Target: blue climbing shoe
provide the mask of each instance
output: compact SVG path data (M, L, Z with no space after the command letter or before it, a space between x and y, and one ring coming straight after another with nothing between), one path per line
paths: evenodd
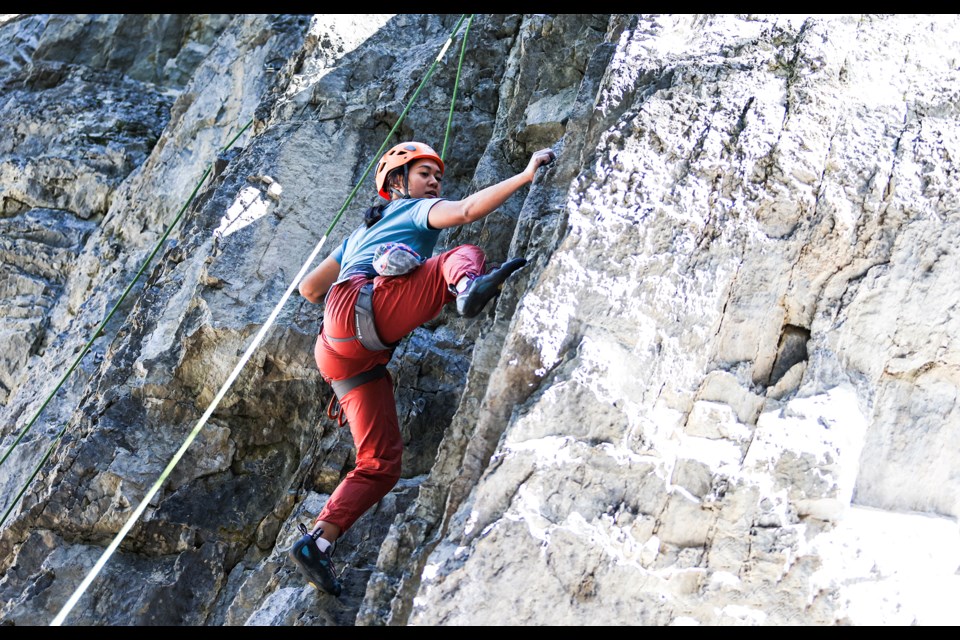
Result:
M322 529L313 534L307 531L306 526L301 523L299 527L303 535L289 550L289 556L297 565L309 584L315 588L337 597L341 594L342 586L337 576L335 569L328 553L319 549L316 540L322 533Z
M499 294L506 279L514 272L526 265L527 261L525 258L516 258L503 264L498 268L485 275L471 279L464 290L457 295L456 304L458 313L464 317L470 318L476 316L483 309L487 302Z

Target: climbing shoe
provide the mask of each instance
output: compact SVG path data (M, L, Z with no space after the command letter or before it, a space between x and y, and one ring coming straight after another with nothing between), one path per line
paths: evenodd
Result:
M322 529L312 534L308 532L306 526L301 523L299 527L303 535L289 550L289 556L297 565L309 584L315 588L339 598L342 587L328 553L319 549L316 540L322 533Z
M516 258L505 263L498 268L485 275L471 279L463 291L457 294L456 303L458 313L462 316L468 318L476 316L484 307L488 301L499 294L506 279L514 272L527 264L526 258Z

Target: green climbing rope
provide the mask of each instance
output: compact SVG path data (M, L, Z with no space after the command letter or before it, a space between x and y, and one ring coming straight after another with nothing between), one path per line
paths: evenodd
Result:
M324 241L339 220L372 168L381 157L389 143L391 138L403 120L422 89L432 75L436 66L442 58L457 32L466 15L460 17L451 34L438 55L429 68L424 77L378 150L373 156L359 180L338 212L333 219L324 235ZM459 68L458 66L457 78L459 79ZM448 133L450 124L448 120Z
M442 162L444 161L447 144L452 122L457 91L459 85L461 69L466 48L467 39L474 15L472 13L465 28L461 44L461 48L451 102L443 143L440 156Z
M78 366L82 359L90 350L95 339L101 335L105 327L114 315L142 275L160 248L166 241L174 227L179 221L212 170L211 164L203 174L189 197L162 235L133 278L105 318L93 333L92 337L86 343L77 357L14 441L9 447L0 460L0 466L8 458L13 450L21 441L68 378ZM5 521L24 493L29 485L33 481L52 452L52 447L37 466L14 500L9 505L0 522L0 527ZM220 152L228 150L253 122L252 118ZM54 446L60 439L59 434L54 441Z
M45 464L60 441L66 430L67 426L65 424L60 430L48 448L45 454L40 461L35 467L29 479L24 484L6 510L0 523L0 527L4 523L9 515L20 500L32 482L38 474L40 470Z
M107 323L108 323L168 237L173 228L179 221L188 206L211 171L212 165L204 173L198 182L191 195L181 208L177 215L167 228L116 303L95 331L72 364L15 440L0 459L0 465L2 465L15 447L32 427L52 399L68 378L77 367L82 359L90 349L95 339L100 336ZM226 151L254 121L250 120L222 151Z
M197 436L273 323L295 288L306 274L336 224L352 200L371 169L384 151L391 137L399 126L451 43L465 17L465 13L459 20L423 79L384 141L321 238L245 352L204 413L173 457L97 562L51 623L51 626L60 626L69 613L129 532Z

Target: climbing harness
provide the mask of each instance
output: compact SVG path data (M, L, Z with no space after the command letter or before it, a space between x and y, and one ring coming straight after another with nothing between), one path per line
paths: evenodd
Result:
M376 332L372 299L373 289L373 281L367 281L360 290L355 307L355 321L356 339L367 349L371 351L393 350L399 343L385 344Z
M400 343L385 344L380 338L376 330L372 300L373 280L366 282L360 289L354 308L354 323L355 335L346 337L333 337L326 335L327 340L334 342L350 342L356 340L365 348L370 351L383 351L395 349ZM323 326L321 322L320 333L323 333Z
M371 369L346 379L329 381L334 392L329 401L327 407L327 417L337 422L339 426L343 427L346 421L340 401L351 390L361 385L389 375L386 365L380 364Z
M334 338L327 335L326 339L333 342L346 342L357 340L366 349L372 351L393 351L400 343L384 344L376 331L372 301L373 281L368 281L361 288L354 309L354 319L355 335L343 338ZM386 366L381 364L361 373L346 379L329 381L334 393L327 405L327 417L338 422L338 426L343 426L346 420L339 402L347 393L358 386L385 376L388 372ZM323 333L323 326L321 322L320 332Z
M466 15L460 17L437 57L432 63L420 84L354 187L321 238L287 288L281 298L195 426L154 483L90 571L53 620L50 626L60 626L138 520L211 416L279 315L283 307L318 256L333 228L337 224L378 158L401 123L456 35Z

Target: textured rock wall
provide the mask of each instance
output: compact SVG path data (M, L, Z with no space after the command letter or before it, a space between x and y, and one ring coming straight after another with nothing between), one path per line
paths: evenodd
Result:
M953 16L795 16L479 15L472 21L446 160L445 195L455 198L521 171L532 151L550 145L559 157L534 183L481 223L445 233L438 248L477 242L494 262L522 253L530 260L486 314L471 322L446 312L409 336L391 361L405 446L403 480L340 540L335 556L346 590L336 601L305 586L284 553L353 462L350 435L323 415L329 395L311 359L320 308L294 296L160 492L66 621L77 625L738 624L957 624L946 594L958 593L957 352L955 344L957 193L951 179L957 142L956 52L960 25ZM0 469L1 507L13 509L0 534L0 615L6 624L48 624L135 509L208 405L360 179L456 23L458 15L19 16L0 24L3 126L0 178L4 354L0 367L5 452L115 302L209 166L214 169L142 279L54 401ZM397 136L442 146L456 72L458 39L402 123ZM341 242L376 198L368 175L324 246ZM14 495L64 424L67 432L19 504Z
M622 34L597 99L596 111L622 113L597 139L596 152L567 191L568 233L522 298L487 387L475 395L482 412L514 394L483 454L493 456L426 563L410 622L421 624L485 624L493 612L500 623L729 624L939 623L956 619L938 590L945 583L956 594L956 479L949 470L959 434L953 399L955 285L947 283L956 264L950 239L956 224L956 193L949 181L955 144L955 60L941 55L960 34L952 17L846 17L796 18L683 17L637 18ZM906 550L890 547L877 557L870 538L903 526L927 541L935 526L950 533L930 555L943 559L915 596L905 595L932 563L901 573L890 560ZM839 524L866 520L852 511L867 506L891 511L841 543L833 536ZM896 512L923 512L943 518L943 526L921 519L902 526ZM849 544L843 568L827 561L822 547ZM848 555L872 557L872 569L854 568Z
M183 349L207 358L204 348L219 341L221 350L243 339L242 330L191 327L189 319L202 323L203 304L184 288L201 275L207 255L194 255L195 247L212 243L211 233L204 234L198 204L211 198L205 190L127 300L76 372L1 470L5 508L41 457L61 423L69 426L65 437L6 525L4 540L4 618L19 624L47 623L53 617L162 470L200 413L192 407L213 397L200 387L230 365L225 354L222 368L203 360L177 368ZM96 89L68 91L78 99L102 106L87 118L95 132L120 114L154 137L143 142L145 152L117 185L100 179L106 211L62 209L58 215L93 219L99 224L67 272L59 299L47 319L46 346L22 373L20 393L7 404L4 424L24 425L116 301L219 152L251 117L277 75L263 72L268 60L287 59L298 46L309 19L289 16L214 16L188 18L174 39L194 52L184 58L174 49L157 68L172 70L185 59L195 61L184 86L179 70L164 85L146 84L119 101L107 94L98 103ZM98 589L72 621L82 624L204 623L227 573L221 564L231 546L218 539L208 544L196 537L194 525L184 525L185 512L202 513L228 536L239 525L253 537L262 518L247 523L240 508L211 509L220 499L208 493L205 507L189 496L171 502L173 516L132 535L131 555L117 554ZM265 504L267 515L279 505L257 487L268 482L284 451L251 442L262 454L237 465L238 484L218 483L215 475L229 470L237 447L228 427L213 421L165 488L172 495L195 482L207 487ZM77 31L100 34L97 41L81 38L93 52L72 62L34 58L7 81L12 89L47 94L29 83L48 66L58 70L59 80L98 72L107 86L136 86L142 53L129 57L133 69L95 69L92 61L126 59L108 51L129 47L128 20L118 17L113 31L104 28L101 16L60 22L51 18L43 32L45 40L71 39ZM64 139L110 148L112 138L89 142L80 126ZM157 131L143 127L152 120L137 114L145 107L156 110ZM143 16L144 32L167 18ZM29 25L45 17L29 17L6 27ZM9 427L3 444L6 451L16 433ZM5 193L17 195L17 186L5 183ZM43 180L25 180L42 192ZM64 47L51 42L46 51L64 51ZM107 165L97 176L119 173ZM136 145L117 144L115 148L136 151ZM81 154L54 149L70 157ZM93 189L78 189L87 198ZM197 261L182 264L188 254Z

